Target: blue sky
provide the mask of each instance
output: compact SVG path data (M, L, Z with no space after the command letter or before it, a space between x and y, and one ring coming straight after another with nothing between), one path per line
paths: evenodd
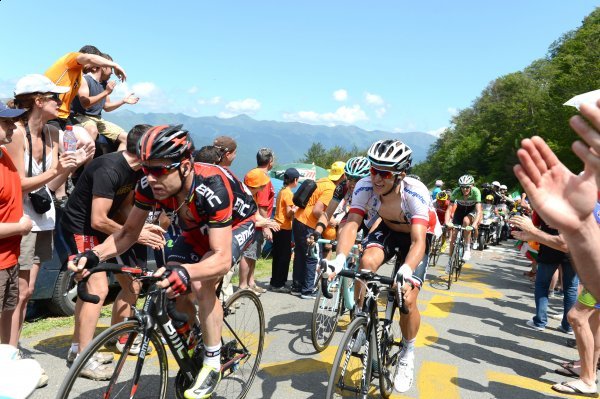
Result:
M128 75L127 82L118 86L113 99L132 91L141 97L140 103L127 108L135 112L181 112L189 115L230 117L243 112L258 120L297 121L318 124L351 124L370 130L438 132L447 125L457 109L468 107L493 79L524 68L534 60L545 56L549 45L564 33L580 26L581 22L597 5L590 0L480 1L431 1L422 3L403 1L302 1L292 2L258 1L146 1L59 2L43 1L3 0L0 4L3 36L0 69L0 98L9 98L17 78L29 73L41 73L64 53L78 49L84 44L93 44L109 54L124 67Z

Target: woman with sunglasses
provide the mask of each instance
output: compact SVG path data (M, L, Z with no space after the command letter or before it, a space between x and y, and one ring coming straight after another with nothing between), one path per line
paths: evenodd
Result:
M458 179L459 187L455 189L450 196L451 205L449 206L445 216L445 224L462 225L463 227L472 226L473 232L466 230L464 231L465 243L465 249L463 255L463 260L468 261L471 256L471 238L474 233L477 238L477 228L482 216L481 192L478 188L474 186L474 178L470 175L463 175ZM450 244L449 253L452 255L457 232L453 229ZM451 270L450 260L445 269L446 274L449 274Z
M405 285L397 288L403 295L408 314L402 314L400 318L400 326L403 338L402 349L398 358L398 366L394 380L394 388L400 392L409 391L414 378L414 351L416 338L420 323L420 314L417 307L417 297L424 278L425 268L421 266L426 249L426 234L429 223L430 192L423 183L414 178L406 177L406 172L410 166L412 150L399 140L381 140L374 143L368 150L368 158L371 164L369 176L360 180L355 187L347 222L338 234L337 256L335 260L328 262L330 269L337 273L341 270L352 247L362 222L372 229L364 241L365 247L360 263L360 269L368 269L375 272L385 263L396 255L402 257L403 263L395 272L397 277L403 277ZM363 291L355 290L357 304L362 303Z
M78 166L75 154L64 154L59 157L59 131L46 123L57 117L60 104L59 94L68 92L70 88L56 85L45 76L34 74L22 78L16 83L14 105L27 111L15 132L11 143L5 145L21 177L24 213L31 218L33 225L32 231L22 239L19 261L19 301L12 317L10 344L17 345L28 302L33 292L40 264L52 259L53 243L53 233L56 215L50 191L53 191L66 180L70 172ZM45 207L36 206L35 201L41 198Z

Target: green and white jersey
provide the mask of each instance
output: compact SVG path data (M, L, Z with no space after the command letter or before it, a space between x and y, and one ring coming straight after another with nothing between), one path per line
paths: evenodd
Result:
M469 196L465 198L462 192L460 187L454 189L450 197L451 203L457 203L458 206L456 211L458 212L461 208L465 210L472 210L477 203L481 203L481 193L478 188L473 186L471 188Z

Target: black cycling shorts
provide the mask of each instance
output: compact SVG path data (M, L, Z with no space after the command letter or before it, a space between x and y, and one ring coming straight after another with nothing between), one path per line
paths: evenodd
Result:
M394 271L394 276L397 271L397 268L403 264L412 242L410 233L403 233L394 231L388 228L386 224L381 222L378 227L363 240L362 244L365 249L376 247L382 249L384 253L384 263L389 262L397 254L399 258ZM424 279L427 269L425 264L424 267L418 267L412 275L422 283ZM426 239L425 255L428 253L431 239Z
M455 225L462 225L464 217L466 216L470 216L472 220L470 221L473 222L476 216L476 211L475 206L471 206L473 207L457 207L453 217L452 222Z
M185 236L181 235L173 241L172 247L169 249L169 253L167 257L167 262L171 262L181 264L191 264L200 262L205 253L200 254L195 251L193 243L188 242ZM240 259L243 252L253 240L255 232L253 221L247 221L234 227L232 231L232 265L236 264Z

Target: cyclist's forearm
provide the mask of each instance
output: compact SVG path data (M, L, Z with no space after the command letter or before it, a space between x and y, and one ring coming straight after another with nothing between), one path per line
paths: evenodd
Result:
M354 244L358 231L358 227L356 223L351 222L347 222L340 230L338 234L338 242L336 248L336 254L342 254L347 257L351 250Z
M231 251L228 255L225 251L218 250L208 252L208 256L205 256L200 262L193 264L186 264L182 265L187 269L192 281L202 281L211 280L225 275L231 267Z
M596 283L600 280L600 248L597 243L600 242L600 230L594 218L591 214L581 225L579 229L564 234L564 239L570 250L570 255L577 273L582 283L591 293L596 298L600 298L600 284Z
M409 265L412 269L414 271L422 260L425 252L425 237L421 240L413 241L406 257L404 263Z

